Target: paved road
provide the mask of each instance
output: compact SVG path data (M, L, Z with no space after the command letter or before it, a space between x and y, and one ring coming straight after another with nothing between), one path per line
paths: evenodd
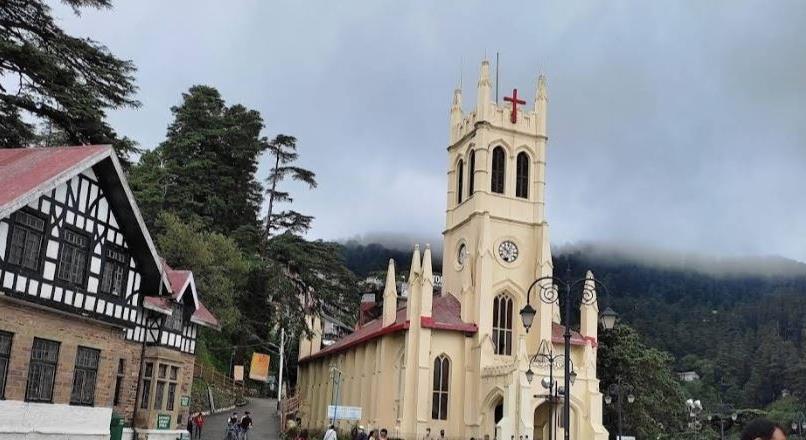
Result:
M254 423L253 427L249 432L249 440L274 440L279 439L278 418L276 409L277 405L275 399L261 399L251 398L249 404L243 407L237 409L239 416L243 415L244 411L250 411ZM202 440L223 440L225 437L226 422L232 411L222 413L209 416L206 421L203 432Z

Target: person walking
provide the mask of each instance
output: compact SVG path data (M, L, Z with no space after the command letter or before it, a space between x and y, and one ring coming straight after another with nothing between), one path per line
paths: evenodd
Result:
M369 440L365 431L365 427L363 425L359 425L358 429L358 433L357 440Z
M234 411L229 419L228 417L226 431L225 440L239 440L239 431L240 433L239 424L238 413Z
M195 438L194 437L194 426L193 417L189 415L186 427L187 430L191 439Z
M324 440L337 440L337 434L334 425L331 424L328 429L325 433L323 439Z
M379 440L388 440L388 433L387 429L383 428L380 431L380 435Z
M202 432L203 427L205 423L205 419L202 412L197 412L193 419L196 435L195 439L201 440ZM192 440L195 437L191 437Z
M240 440L248 440L248 431L252 428L253 422L249 411L246 411L244 416L240 421Z

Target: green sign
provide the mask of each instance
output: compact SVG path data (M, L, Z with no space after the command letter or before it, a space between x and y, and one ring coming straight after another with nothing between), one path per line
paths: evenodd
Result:
M170 414L158 414L157 417L157 424L156 429L158 429L165 430L170 429L171 419L172 418Z
M188 407L190 402L190 396L181 396L180 403L181 406L184 407Z

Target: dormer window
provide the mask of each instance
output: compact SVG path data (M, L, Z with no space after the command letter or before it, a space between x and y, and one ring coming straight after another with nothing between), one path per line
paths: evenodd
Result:
M184 309L182 303L177 302L172 304L172 315L167 318L165 328L172 331L181 332L183 328Z
M128 257L125 251L121 248L111 245L106 245L104 252L104 263L102 271L102 276L100 288L101 292L115 296L119 296L123 295L128 271Z

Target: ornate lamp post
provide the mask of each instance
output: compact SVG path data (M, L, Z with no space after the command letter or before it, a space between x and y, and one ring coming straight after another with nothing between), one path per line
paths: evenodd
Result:
M528 382L532 382L535 374L531 368L534 365L539 365L547 362L549 366L549 377L542 380L541 385L548 391L549 409L549 431L548 440L554 440L554 406L555 402L559 401L561 395L565 396L565 390L554 378L553 371L556 360L565 359L565 355L561 354L555 354L546 340L542 340L538 351L530 360L529 367L525 374ZM570 382L573 386L577 375L573 367L573 361L571 364Z
M804 437L804 431L806 431L806 416L803 412L799 412L797 416L793 420L791 425L793 434L797 433L798 438L803 439Z
M620 440L623 436L623 402L626 398L627 403L632 404L635 400L635 396L632 394L633 390L633 386L622 382L621 376L617 378L617 383L611 384L608 388L608 393L604 398L606 404L611 404L614 398L616 399L618 419L618 439Z
M702 426L700 419L703 409L702 405L700 400L688 399L686 402L686 406L688 410L688 414L690 419L689 427L693 430L695 440L697 440L699 432Z
M570 329L573 294L580 295L580 302L584 305L590 305L596 302L596 287L600 286L606 294L606 285L592 278L585 278L574 280L565 280L551 276L537 278L530 286L526 294L527 305L519 312L527 334L532 325L537 312L535 308L530 305L531 291L536 290L539 300L547 305L559 302L561 288L564 292L564 308L563 321L565 325L564 338L564 388L566 395L563 404L563 418L566 422L566 429L564 429L564 440L570 440L570 401L571 379L571 329ZM606 329L611 329L615 322L617 315L612 309L608 308L600 316L600 321Z
M726 421L730 420L734 422L738 419L738 415L735 410L733 406L729 404L720 403L716 410L710 414L709 413L708 420L710 422L719 421L720 425L720 439L725 440L724 430Z

